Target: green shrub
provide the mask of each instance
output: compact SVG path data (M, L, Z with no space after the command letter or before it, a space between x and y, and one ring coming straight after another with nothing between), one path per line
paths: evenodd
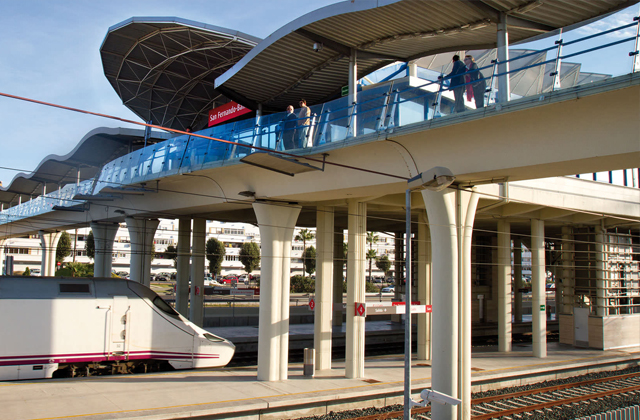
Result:
M292 293L315 293L315 280L307 277L297 275L292 277L291 278L290 285L290 289Z

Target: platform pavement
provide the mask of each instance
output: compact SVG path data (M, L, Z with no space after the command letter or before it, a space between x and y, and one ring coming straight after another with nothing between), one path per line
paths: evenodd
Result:
M223 418L274 419L292 418L363 406L379 405L402 402L403 385L403 355L367 358L365 366L365 379L345 379L344 361L335 361L333 369L317 373L315 378L304 377L302 364L290 364L288 381L268 382L256 381L256 367L246 367L148 374L14 382L0 382L0 420L64 419L68 418L88 420L131 419ZM531 346L518 345L511 354L499 353L493 348L474 352L472 360L474 391L498 387L494 381L502 381L500 386L513 385L541 379L531 379L531 375L544 374L546 379L572 376L597 369L609 370L614 368L640 364L640 348L605 351L578 349L555 343L549 343L547 359L532 358ZM412 387L415 395L431 384L431 369L427 363L413 360ZM591 367L596 362L600 367Z

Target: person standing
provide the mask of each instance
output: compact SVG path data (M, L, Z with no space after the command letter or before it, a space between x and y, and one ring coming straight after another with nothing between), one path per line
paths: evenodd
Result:
M452 57L453 66L452 71L445 77L450 79L450 83L449 87L454 93L455 103L454 108L455 112L462 112L465 110L464 99L464 93L465 89L464 84L464 74L466 71L466 67L457 54ZM438 79L442 79L441 75Z
M283 121L283 142L284 150L295 149L295 143L294 139L295 129L297 125L296 117L293 106L289 105L287 108L285 117Z
M310 109L307 105L305 99L301 99L299 103L300 106L300 110L298 114L298 127L299 125L298 134L299 147L306 147L306 142L310 124Z
M470 92L470 96L475 100L476 109L483 108L484 106L484 97L486 89L486 81L475 62L474 58L470 55L465 55L464 61L467 71L465 75L466 89Z

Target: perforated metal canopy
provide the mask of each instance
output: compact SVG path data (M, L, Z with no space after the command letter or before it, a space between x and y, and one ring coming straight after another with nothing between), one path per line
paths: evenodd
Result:
M214 79L226 71L256 45L260 39L241 32L176 17L133 17L109 28L100 50L105 75L125 105L143 120L167 127L184 130L188 127L197 130L206 126L208 111L214 107L228 102L227 98L214 89Z
M559 28L571 29L636 3L637 0L485 0L408 1L395 0L363 1L355 0L334 4L307 14L282 27L259 44L227 72L215 80L215 87L227 96L253 109L260 103L267 109L283 111L288 104L297 104L300 98L305 98L311 104L324 102L335 97L348 82L349 57L351 49L357 50L358 79L393 61L407 61L443 52L496 47L497 37L496 32L501 12L505 16L511 43L552 34ZM321 50L314 49L314 44L323 46Z

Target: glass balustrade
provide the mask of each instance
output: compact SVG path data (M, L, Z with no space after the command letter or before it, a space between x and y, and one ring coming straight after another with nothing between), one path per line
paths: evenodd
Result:
M521 49L510 51L511 59L506 62L509 68L508 72L500 73L495 51L487 50L478 62L478 69L464 74L458 89L463 93L464 111L454 112L455 94L451 87L452 77L438 77L438 71L421 69L419 78L404 78L362 88L355 104L348 96L310 107L311 117L299 116L300 109L295 109L293 117L283 112L207 128L191 135L182 135L138 150L106 164L96 179L70 186L0 212L0 224L49 211L55 206L72 206L82 202L71 198L77 194L99 194L105 187L117 188L181 173L191 172L235 162L243 157L256 151L275 151L295 154L330 145L338 147L375 136L392 132L397 128L438 118L453 118L462 113L472 112L481 107L494 106L499 99L498 78L508 76L511 86L510 95L511 101L607 79L608 75L580 72L579 58L595 55L605 57L610 53L630 55L628 71L640 71L631 67L635 56L637 28L640 22L635 21L614 29L568 42L546 38L547 48L532 50Z

